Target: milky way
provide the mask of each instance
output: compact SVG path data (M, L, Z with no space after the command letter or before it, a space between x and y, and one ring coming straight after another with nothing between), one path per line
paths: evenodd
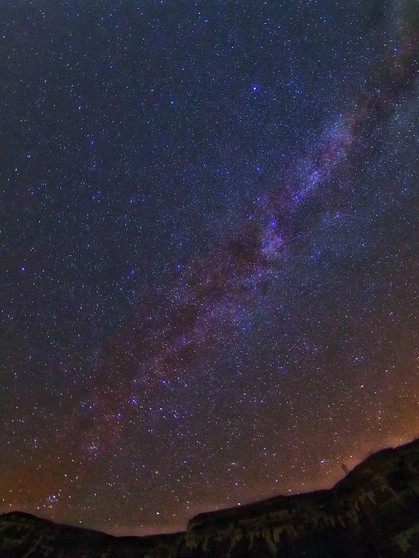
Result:
M417 2L353 2L344 8L324 2L266 2L261 6L231 1L145 2L134 8L129 2L27 3L7 8L1 24L2 48L2 212L2 401L0 411L3 421L0 488L1 510L23 509L46 517L117 533L144 533L182 529L193 514L276 495L330 486L368 453L386 445L403 443L419 433L417 348L418 220L418 71L419 15Z

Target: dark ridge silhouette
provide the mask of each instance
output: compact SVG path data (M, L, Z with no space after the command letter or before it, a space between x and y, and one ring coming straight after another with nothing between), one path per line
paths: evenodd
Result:
M12 512L0 516L0 557L15 558L83 558L302 558L419 558L419 438L395 449L385 449L370 456L331 489L290 496L279 496L245 506L197 515L189 523L185 533L141 537L116 537L95 531L62 525L21 512Z

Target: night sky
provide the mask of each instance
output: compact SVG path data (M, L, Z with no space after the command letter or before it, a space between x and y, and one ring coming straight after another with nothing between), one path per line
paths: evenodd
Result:
M57 520L123 535L180 530L194 514L272 496L329 487L373 450L405 442L419 435L418 309L419 259L419 82L418 78L419 8L418 0L257 0L0 0L0 231L1 314L0 393L0 513L19 509Z

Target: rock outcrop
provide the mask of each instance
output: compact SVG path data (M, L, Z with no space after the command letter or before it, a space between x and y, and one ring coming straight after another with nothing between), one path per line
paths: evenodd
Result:
M332 489L285 497L278 497L244 507L200 515L191 520L180 553L180 558L228 556L232 558L269 557L300 558L374 558L419 557L419 439L409 444L396 449L386 449L375 454L359 465Z
M291 496L281 496L246 506L198 515L190 521L186 533L145 537L114 537L93 531L55 524L21 512L13 512L0 516L0 557L15 558L77 557L100 558L270 558L419 558L419 439L399 448L383 450L371 456L359 465L332 489Z

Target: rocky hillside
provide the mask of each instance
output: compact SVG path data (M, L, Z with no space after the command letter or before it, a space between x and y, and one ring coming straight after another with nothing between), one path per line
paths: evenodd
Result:
M57 524L22 512L13 512L0 516L0 558L7 558L114 558L176 558L179 552L179 548L184 538L184 533L144 537L115 537L95 531Z
M141 558L268 558L272 557L291 558L419 558L419 439L396 449L386 449L371 456L357 467L332 489L293 496L281 496L246 506L199 515L191 520L185 533L144 537L115 537L92 531L59 525L18 511L0 516L0 557L15 558L77 557L92 558L132 557Z

